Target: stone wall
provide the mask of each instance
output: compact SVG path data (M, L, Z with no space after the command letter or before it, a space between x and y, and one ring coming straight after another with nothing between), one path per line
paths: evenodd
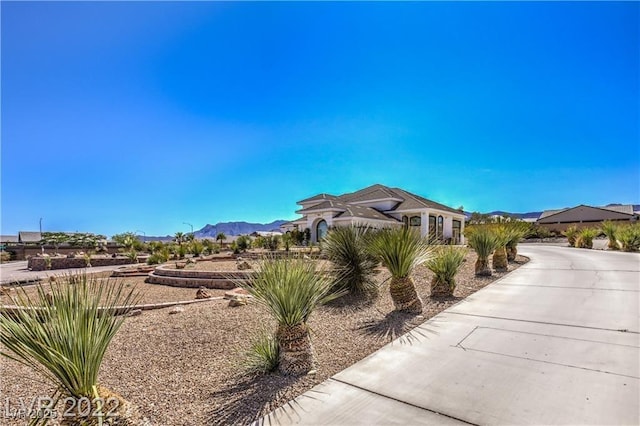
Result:
M12 260L26 260L31 256L35 256L41 253L42 249L40 245L8 245L4 250L12 253ZM75 253L79 251L86 251L87 248L62 246L57 249L57 253L65 255ZM107 254L118 254L121 247L116 245L107 244ZM44 251L46 254L53 255L56 251L55 247L50 245L44 245Z
M69 258L65 257L50 257L51 263L51 267L47 268L46 262L44 257L35 257L35 256L28 259L28 267L30 270L37 271L73 268L86 268L86 260L82 257ZM92 267L101 266L107 266L131 264L135 262L126 257L118 257L114 258L110 257L92 257L90 262Z

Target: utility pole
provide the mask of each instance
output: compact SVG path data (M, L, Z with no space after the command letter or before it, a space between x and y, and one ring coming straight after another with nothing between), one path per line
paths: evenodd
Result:
M193 234L193 225L189 223L185 222L182 223L188 225L189 225L191 229L191 233Z

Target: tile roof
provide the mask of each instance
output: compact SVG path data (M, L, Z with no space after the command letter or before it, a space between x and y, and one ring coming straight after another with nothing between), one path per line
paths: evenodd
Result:
M464 213L459 210L454 209L447 206L406 191L399 188L393 188L392 190L401 196L405 200L393 209L396 210L405 210L427 208L442 210L454 213L462 214Z
M631 215L634 215L634 210L633 205L618 205L598 206L578 205L578 206L561 209L547 210L543 211L538 220L541 220L554 215L581 207L591 207L589 208L604 210Z
M19 237L16 235L0 235L0 243L15 243L19 242Z
M19 234L19 238L20 242L26 243L27 242L40 242L42 239L40 232L30 232L20 231Z
M334 199L339 198L333 195L324 193L322 193L317 195L301 200L297 202L299 204L308 202L313 201L318 201L330 199Z

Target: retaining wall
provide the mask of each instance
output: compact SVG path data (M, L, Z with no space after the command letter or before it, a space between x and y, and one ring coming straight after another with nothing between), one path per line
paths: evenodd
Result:
M86 260L82 257L69 258L65 257L50 257L52 267L48 268L44 257L32 257L28 259L28 268L33 271L42 271L50 269L85 268L86 266ZM90 259L91 266L107 266L133 264L134 262L130 259L126 257L118 257L114 258L110 257L96 257Z

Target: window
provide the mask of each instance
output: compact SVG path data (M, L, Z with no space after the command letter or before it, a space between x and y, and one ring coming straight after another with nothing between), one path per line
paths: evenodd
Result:
M436 217L432 216L429 216L429 240L435 240L436 236Z
M452 225L452 235L453 241L455 244L459 244L460 242L461 228L461 221L457 220L453 220Z
M410 219L410 226L421 226L421 217L419 216L412 216Z
M444 220L442 216L438 216L437 221L437 238L439 239L443 239L443 224Z
M322 239L326 236L328 230L328 226L325 220L322 220L317 223L316 228L316 240L319 241Z

